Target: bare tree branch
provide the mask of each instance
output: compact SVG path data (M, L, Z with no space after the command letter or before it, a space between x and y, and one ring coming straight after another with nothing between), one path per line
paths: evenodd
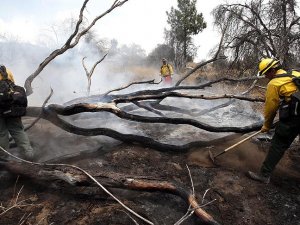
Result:
M200 63L194 68L185 75L180 79L176 82L175 86L179 86L182 82L183 81L200 68L210 63L221 59L225 59L227 57L221 56L221 57L219 56L222 46L225 32L223 32L219 43L218 49L215 54L214 57L202 63Z
M71 49L77 45L82 37L83 36L94 26L97 21L103 17L108 14L116 8L121 6L126 2L129 0L117 1L115 1L110 8L100 15L95 18L87 27L81 31L79 31L79 28L82 23L83 17L83 12L89 0L85 0L81 8L79 17L74 31L63 46L60 48L53 51L39 66L36 71L27 78L24 85L27 95L29 95L33 93L33 91L31 85L32 81L37 77L50 62L58 56L64 53L68 50Z
M26 131L33 127L41 118L42 112L47 103L52 96L53 94L53 90L51 87L51 91L49 95L45 100L41 108L40 116L39 114L38 117L29 125L24 128L25 132Z
M104 60L108 53L106 53L101 59L96 62L95 62L90 71L88 71L87 67L85 65L84 61L86 57L85 56L82 60L82 64L86 73L87 78L88 82L87 91L89 97L90 93L91 83L91 78L97 65L101 63Z
M114 92L118 91L123 90L133 85L138 84L158 84L161 82L157 83L153 82L155 81L154 79L152 80L145 81L133 82L131 83L126 85L119 88L118 88L108 91L102 95L107 95L113 92Z

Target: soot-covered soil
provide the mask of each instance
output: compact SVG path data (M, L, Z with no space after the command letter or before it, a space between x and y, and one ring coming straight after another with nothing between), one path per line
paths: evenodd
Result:
M121 173L128 177L145 177L165 181L178 182L188 189L192 189L191 180L189 176L190 172L198 202L201 203L204 192L208 190L203 203L217 199L203 208L222 225L300 225L300 154L298 142L294 143L281 162L269 185L265 185L246 178L245 173L248 169L257 170L268 146L268 142L254 139L217 159L219 166L215 168L209 160L207 152L209 148L203 148L193 149L186 153L163 153L152 149L113 142L110 146L106 145L99 150L92 153L70 158L63 162L80 166L92 174L103 173ZM1 193L0 198L0 224L7 225L25 224L30 225L92 224L115 225L146 224L127 211L104 192L90 193L86 190L74 192L66 188L54 187L49 183L39 184L34 180L7 174L2 172L0 189ZM185 201L178 196L161 192L135 191L115 188L109 190L119 199L133 210L157 225L174 224L187 212L188 206ZM89 149L98 149L101 145L101 140L71 135L57 129L52 125L47 132L47 140L59 144L55 145L45 140L41 129L45 128L40 124L28 132L34 146L45 153L39 152L40 159L60 148L65 148L64 143L75 152L80 149L84 149L83 145ZM238 137L215 146L211 146L210 150L216 152L221 150L244 137ZM194 215L181 223L188 225L201 224L200 220Z

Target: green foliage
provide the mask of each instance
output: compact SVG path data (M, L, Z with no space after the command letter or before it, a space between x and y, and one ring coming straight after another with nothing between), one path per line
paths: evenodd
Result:
M161 59L164 58L168 59L168 61L173 62L174 62L175 57L173 48L172 48L168 45L164 44L160 44L150 53L149 54L147 58L147 63L152 65L161 64Z
M116 39L112 39L112 40L100 38L92 32L88 32L83 42L80 47L80 52L83 56L95 61L103 57L103 55L108 53L107 57L106 57L105 61L113 61L117 64L122 66L126 63L128 65L139 65L145 63L146 54L144 49L139 45L133 43L129 45L120 45Z
M206 28L206 23L204 20L202 13L197 12L196 4L197 0L178 0L178 9L171 7L170 12L166 12L168 17L167 21L170 26L170 30L165 30L167 44L174 48L175 56L175 63L178 67L180 63L185 63L189 60L191 60L195 57L197 49L193 43L192 36L197 34Z

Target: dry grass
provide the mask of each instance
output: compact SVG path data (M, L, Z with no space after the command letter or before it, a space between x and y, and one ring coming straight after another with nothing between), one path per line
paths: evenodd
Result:
M160 65L157 65L157 67L152 67L140 65L131 65L133 66L128 65L130 66L118 67L113 67L115 66L109 67L109 69L112 73L119 74L129 73L133 75L132 77L133 77L131 81L143 81L147 80L158 79L160 78L159 73L160 75Z
M28 198L21 200L22 199L21 195L23 188L23 186L20 188L18 192L16 192L16 188L19 177L18 177L16 181L14 186L14 190L13 195L11 199L6 205L0 204L0 218L3 218L5 215L6 214L12 211L12 213L14 213L13 210L18 209L16 210L20 210L26 208L30 210L32 207L36 207L40 205L39 204L35 204L29 203L27 202L32 202L32 198ZM25 212L18 222L18 225L22 225L25 224L29 217L31 216L32 212Z
M159 77L160 70L159 65L157 68L153 67L139 66L133 66L127 69L132 72L135 76L136 80L145 80L158 79Z

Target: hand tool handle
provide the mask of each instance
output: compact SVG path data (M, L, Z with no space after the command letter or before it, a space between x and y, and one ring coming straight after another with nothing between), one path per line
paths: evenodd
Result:
M260 132L261 134L261 130L258 131L247 137L238 142L231 146L227 148L223 151L215 156L214 157L220 156L221 155L232 149L237 146L243 143L253 137L259 134Z

